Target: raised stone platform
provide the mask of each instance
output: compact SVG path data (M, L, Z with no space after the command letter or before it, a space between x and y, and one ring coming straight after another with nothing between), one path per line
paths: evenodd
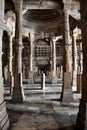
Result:
M20 104L12 104L10 101L11 97L9 95L9 89L6 88L5 91L5 98L7 101L7 108L9 116L10 122L10 126L9 130L75 130L74 127L76 123L76 119L78 111L79 101L80 95L78 94L74 94L74 100L76 101L69 103L71 104L64 105L64 104L62 105L60 101L61 89L61 85L54 85L46 84L46 88L44 93L42 89L41 91L40 84L27 84L22 86L24 86L25 100L25 102Z

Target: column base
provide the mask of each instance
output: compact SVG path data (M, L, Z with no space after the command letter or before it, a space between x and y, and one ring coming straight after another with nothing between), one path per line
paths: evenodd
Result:
M12 102L15 103L23 103L23 102L25 99L24 92L22 84L22 74L16 74L14 77L14 82L15 80L14 84L12 98Z
M45 90L45 73L42 73L41 76L41 89L44 90Z
M52 80L52 84L57 84L57 77L53 77Z
M33 73L32 71L29 71L29 78L28 83L30 84L34 84Z
M25 99L23 88L18 86L17 88L15 87L13 87L12 102L15 103L23 103Z
M76 127L78 130L87 130L87 102L81 99L80 102L79 111L77 116L77 120Z
M10 87L10 95L12 95L13 91L14 82L14 78L11 74L11 72L8 72L8 75L7 86Z
M9 127L9 122L7 113L6 108L6 103L4 101L1 105L0 103L0 130L7 130Z
M14 77L12 76L9 78L11 79L10 82L10 95L12 96L14 84Z
M77 86L77 75L75 71L73 71L73 79L72 86Z
M69 72L65 72L64 75L64 80L62 90L61 99L62 105L63 103L66 104L74 101L73 96L73 94L71 84L71 73Z

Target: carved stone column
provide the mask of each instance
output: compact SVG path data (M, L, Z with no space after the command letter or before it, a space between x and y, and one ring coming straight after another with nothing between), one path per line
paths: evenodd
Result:
M23 49L22 44L22 8L23 0L17 1L19 0L15 0L15 7L16 11L15 9L16 15L16 27L15 31L16 29L15 34L15 66L14 70L15 68L14 77L14 85L13 89L12 102L23 102L24 100L24 93L22 83L22 47Z
M79 45L79 62L77 70L77 92L80 93L81 92L82 84L82 80L83 66L83 60L82 47L82 42L80 42Z
M12 95L14 83L13 85L13 71L12 67L14 66L12 66L13 62L12 64L13 52L13 47L12 49L13 44L12 41L13 37L11 33L8 33L9 37L9 55L8 60L9 58L8 69L8 85L10 88L10 94Z
M77 85L77 47L76 43L77 35L77 29L74 29L73 33L72 42L72 46L73 50L72 48L73 52L73 76L72 85L76 87Z
M52 72L52 40L50 40L50 63L51 69L50 67L51 70L51 74Z
M52 84L52 40L50 38L50 66L49 79Z
M53 36L52 41L52 83L55 84L57 83L56 70L56 40Z
M33 59L34 45L34 34L30 34L29 40L30 42L30 47L29 52L30 50L29 63L29 83L34 83L33 76Z
M7 130L9 126L9 122L7 113L6 108L6 103L4 101L4 93L3 84L2 69L2 39L4 24L4 0L0 0L0 130Z
M79 111L78 115L77 116L77 129L82 130L87 130L87 1L85 0L81 0L81 4L80 2L81 6L81 22L82 36L82 44L83 48L82 46L83 52L83 68L82 83L82 94L80 102Z
M64 32L65 30L64 37L65 48L64 51L65 51L64 55L64 59L63 72L63 84L61 98L62 103L71 103L69 102L73 101L73 96L71 84L72 78L72 76L71 71L72 73L71 65L71 61L70 63L71 59L71 47L70 43L71 45L70 41L70 37L69 22L69 11L70 3L64 3Z
M34 38L34 34L30 34L30 71L33 71L33 46Z

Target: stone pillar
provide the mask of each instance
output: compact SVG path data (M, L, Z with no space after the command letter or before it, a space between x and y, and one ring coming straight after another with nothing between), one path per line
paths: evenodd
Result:
M34 34L30 34L30 71L33 71L33 46L34 38Z
M50 67L51 70L50 70L52 74L52 41L51 39L50 42L50 63L51 69Z
M57 80L56 71L56 40L54 36L52 39L52 84L57 84Z
M52 84L52 42L50 38L50 66L49 79Z
M34 44L34 34L30 34L29 39L30 43L30 47L29 52L30 50L29 63L29 83L34 83L33 76L33 56L34 48L33 50L34 46L33 48Z
M60 79L63 79L63 66L61 64L60 69Z
M18 1L18 0L13 1L15 2L15 6L16 18L16 22L15 37L15 64L14 68L15 66L14 70L15 68L14 77L14 85L13 89L12 102L17 103L15 102L20 102L20 103L24 101L24 93L22 83L22 47L23 49L22 44L22 8L23 0Z
M41 89L44 90L45 90L45 73L42 72L41 77Z
M12 64L13 52L13 47L12 49L13 44L12 41L13 37L11 33L8 33L9 37L9 55L8 60L9 58L8 67L8 85L10 88L10 94L12 95L14 83L13 85L13 73L12 66L13 62Z
M9 122L8 117L6 110L6 103L4 101L4 93L3 84L2 69L2 39L4 24L4 0L0 0L0 130L7 130L9 126Z
M79 111L77 117L77 129L82 130L87 130L87 1L85 0L81 0L81 4L80 2L81 6L81 21L82 35L82 44L83 48L82 46L83 52L83 68L82 83L82 92L81 92L82 94L80 102Z
M77 47L76 43L77 35L77 29L74 29L73 34L72 43L72 47L73 53L72 51L73 57L73 76L71 77L73 77L72 81L72 85L76 87L77 85Z
M80 66L78 66L77 71L77 92L80 93L81 92L82 82L82 74L80 68Z
M64 3L64 30L65 28L64 32L65 30L64 37L64 41L65 47L64 52L65 50L64 54L64 58L63 73L63 84L61 98L62 103L69 103L73 101L73 96L71 84L72 78L72 76L71 71L72 73L71 64L71 50L70 46L71 48L70 42L70 38L69 23L69 11L70 3Z
M82 47L82 42L79 43L79 49L80 47L79 52L79 64L77 74L77 92L80 93L82 88L82 80L83 66L83 60Z

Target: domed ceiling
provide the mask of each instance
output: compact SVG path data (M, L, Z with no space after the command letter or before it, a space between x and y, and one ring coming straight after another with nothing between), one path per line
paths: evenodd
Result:
M63 31L63 26L64 22L63 20L64 16L63 11L64 5L63 0L24 0L23 3L23 10L27 10L26 11L23 15L23 32L34 33L55 33L59 35L61 35ZM80 11L79 1L77 0L72 0L72 4L70 12L71 18L70 17L70 22L71 28L75 28L71 26L76 26L75 23L77 24L76 20L80 20L80 14L79 9ZM14 11L14 8L13 3L15 0L11 1L13 0L5 0L6 2L6 8L8 11L7 5L9 5L9 9L13 9Z
M23 18L28 21L29 21L29 22L34 20L35 21L44 21L51 20L59 16L60 15L58 11L56 10L47 9L43 10L42 8L42 10L38 9L34 9L30 10L28 9L26 13L24 14Z
M26 30L28 26L28 29L30 32L34 32L41 33L39 32L43 33L41 32L49 33L49 32L53 33L53 32L57 33L58 31L58 27L61 28L62 20L63 16L62 18L63 14L61 9L61 15L58 10L54 9L56 10L51 9L47 9L43 10L44 9L39 9L35 10L37 9L30 10L28 9L26 13L23 15L23 20L24 18L23 22L23 26L24 26ZM59 25L60 23L60 27Z

